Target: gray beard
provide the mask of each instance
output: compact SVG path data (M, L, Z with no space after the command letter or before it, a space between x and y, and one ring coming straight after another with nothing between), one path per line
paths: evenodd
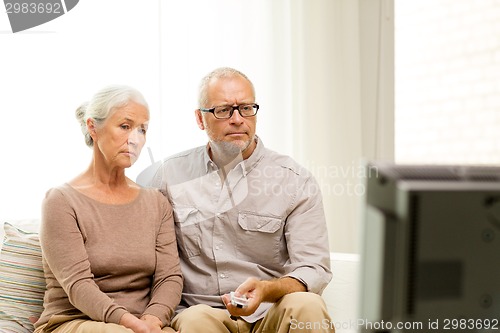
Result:
M249 140L243 143L243 148L239 145L230 142L220 141L216 141L210 140L211 158L220 169L224 169L226 173L227 172L235 167L239 163L243 160L243 153L254 143L256 143L256 137L255 135Z
M224 166L228 165L233 162L238 162L242 160L242 151L250 145L248 143L243 149L239 147L239 146L229 142L220 141L216 141L210 140L210 146L214 160L217 161L217 164L221 164Z

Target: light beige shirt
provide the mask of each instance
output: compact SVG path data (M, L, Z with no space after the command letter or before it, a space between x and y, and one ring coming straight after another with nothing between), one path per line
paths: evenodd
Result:
M233 291L250 276L265 280L287 276L293 277L304 283L309 291L320 294L331 279L328 239L320 189L312 175L289 157L278 154L265 148L261 140L257 139L257 147L250 157L236 165L222 182L217 172L218 168L210 158L205 146L196 148L171 157L143 172L138 179L139 183L160 188L169 198L173 206L175 226L184 281L182 305L189 306L201 303L217 307L223 307L220 295ZM260 319L270 305L264 304L249 321Z

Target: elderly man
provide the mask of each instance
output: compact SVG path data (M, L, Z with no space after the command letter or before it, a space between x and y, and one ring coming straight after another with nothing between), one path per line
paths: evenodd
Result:
M256 120L259 106L256 102L254 87L246 75L232 68L219 68L208 74L201 82L198 109L194 111L198 127L207 132L209 144L173 156L146 170L139 176L138 183L160 188L172 203L181 265L185 280L181 305L172 323L173 328L183 333L200 332L334 332L333 325L320 294L331 279L327 233L321 195L318 184L309 172L290 158L267 149L256 133ZM231 291L244 304L231 303Z

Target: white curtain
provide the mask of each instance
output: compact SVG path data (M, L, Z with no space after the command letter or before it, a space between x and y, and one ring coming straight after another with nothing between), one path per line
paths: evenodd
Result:
M393 121L394 116L393 89L393 2L367 0L355 1L343 0L299 2L292 12L292 17L297 23L293 28L292 63L294 120L294 156L316 174L323 190L331 247L334 251L349 252L358 252L359 227L363 217L361 207L363 198L365 174L363 162L375 159L392 161L394 136Z
M196 107L198 83L202 76L218 66L232 66L245 72L256 85L257 101L261 105L257 132L269 148L292 156L316 175L323 192L332 251L357 252L359 227L361 216L360 204L364 192L362 163L368 159L392 160L394 135L393 122L393 0L213 0L161 1L162 132L161 139L153 149L167 155L206 141L205 134L196 127L193 111Z

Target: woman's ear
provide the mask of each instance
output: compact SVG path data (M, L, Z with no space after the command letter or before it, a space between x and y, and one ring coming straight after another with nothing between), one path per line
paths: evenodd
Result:
M202 112L198 109L195 110L195 115L198 126L201 130L205 130L205 125L204 127Z
M90 118L88 118L86 124L87 125L87 129L90 135L95 142L97 137L97 136L95 124L94 119Z

